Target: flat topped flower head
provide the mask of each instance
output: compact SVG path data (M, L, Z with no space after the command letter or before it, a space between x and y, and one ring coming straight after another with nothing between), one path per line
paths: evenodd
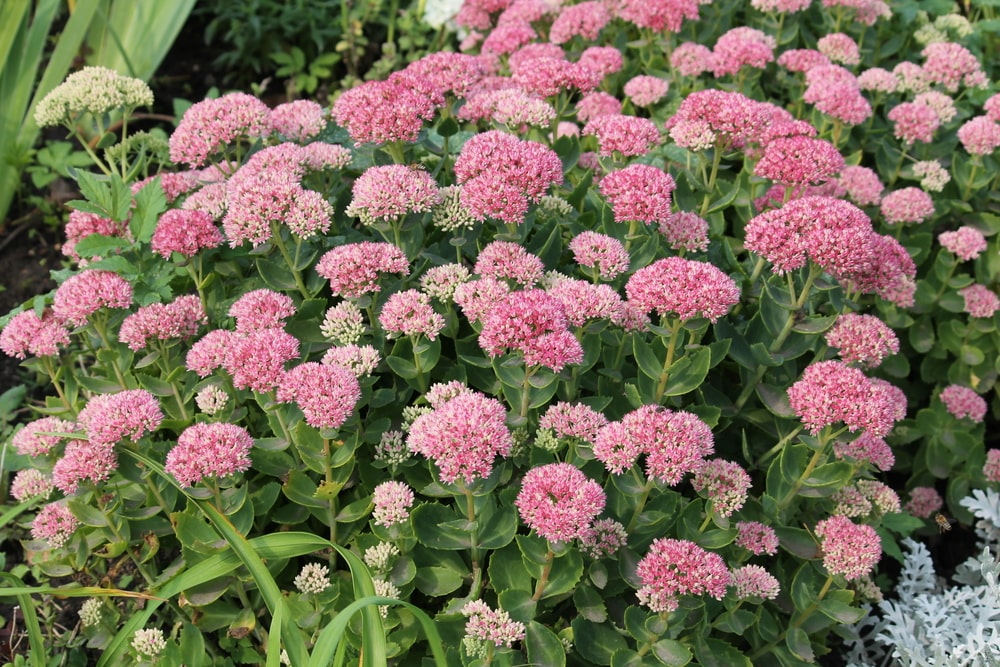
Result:
M568 248L573 253L575 261L582 266L594 269L603 280L612 280L628 269L629 261L629 255L621 241L606 235L591 231L584 231L577 235L569 244Z
M959 419L966 418L973 422L982 422L987 412L987 402L971 388L953 384L940 391L940 398L946 409L950 414Z
M622 169L611 172L600 181L600 191L612 208L616 222L640 221L648 225L661 223L669 219L671 212L671 194L676 186L673 178L662 170L649 165L639 164L630 164Z
M533 468L525 474L515 505L526 524L540 536L552 542L564 542L580 537L604 508L606 496L602 488L573 465L566 463L554 463Z
M270 329L280 329L284 327L284 320L294 315L296 311L291 297L267 288L250 291L244 294L233 303L228 312L228 316L236 318L236 331L242 333Z
M703 317L715 322L740 300L740 291L733 280L712 264L678 257L667 257L637 271L629 278L625 290L629 301L645 313L655 312L664 317L688 320L698 317Z
M184 295L167 304L155 303L143 307L124 319L120 328L118 337L120 341L127 344L134 352L148 347L152 341L168 341L174 339L185 339L194 336L200 327L208 322L199 295Z
M295 402L303 412L306 422L316 428L326 429L339 428L353 413L356 405L361 396L361 390L356 375L350 370L339 365L305 362L285 373L278 381L276 399L283 402Z
M362 242L337 246L323 255L315 267L320 276L329 279L332 293L351 299L356 299L366 294L380 291L381 287L378 283L381 273L399 273L405 276L411 271L403 251L390 243L364 241Z
M50 310L45 310L40 318L32 309L13 316L0 333L0 348L7 356L24 359L29 355L38 356L55 356L59 354L59 349L70 344L69 331L61 320Z
M195 424L185 429L178 438L177 445L167 453L165 468L182 486L192 486L207 478L221 478L248 470L251 464L249 453L254 443L253 438L247 430L235 424L214 422Z
M881 540L874 528L868 525L857 524L847 517L839 515L835 515L818 523L815 529L815 534L820 540L820 548L823 558L823 564L831 575L842 575L849 581L858 579L869 573L880 560L882 552Z
M140 79L124 76L108 68L96 66L89 66L69 75L64 82L49 92L38 104L35 111L35 120L39 127L74 124L81 114L88 113L100 117L118 109L132 109L153 104L153 93L147 84Z
M840 361L831 360L813 363L805 369L801 378L787 390L790 405L811 433L816 434L825 427L842 422L852 431L865 430L878 437L886 436L892 429L895 422L905 416L905 399L903 403L903 415L899 414L898 397L888 384L881 384L881 380L869 378L859 369L851 367Z
M874 315L846 313L839 316L825 337L827 344L839 350L839 355L844 361L872 368L877 366L887 357L899 352L899 342L895 332Z
M91 442L112 445L126 438L137 440L147 433L154 431L158 428L164 416L157 400L150 392L140 389L122 391L114 394L97 395L90 399L77 418L84 427Z
M353 198L346 211L347 215L359 217L364 224L373 224L380 221L397 220L409 213L427 212L442 201L437 184L428 172L422 169L405 165L370 166L355 182L352 190Z
M654 612L668 612L678 609L680 597L686 595L707 595L720 600L725 596L727 587L732 583L732 577L723 559L717 554L707 551L693 542L686 540L658 538L651 545L649 551L638 563L636 573L642 585L637 592L639 602Z
M523 288L529 288L541 281L544 270L544 266L541 259L528 251L520 244L507 241L493 241L482 250L477 258L473 272L484 278L492 278L500 280L509 280Z
M232 93L215 99L206 99L191 106L185 113L170 139L170 156L173 161L197 167L207 164L211 158L222 152L232 143L241 139L253 139L267 134L269 130L267 121L269 113L268 107L256 97L243 93Z
M56 291L53 300L53 311L56 317L76 326L85 325L92 314L103 308L126 308L130 306L133 298L133 289L129 282L114 272L101 270L88 269L67 279Z

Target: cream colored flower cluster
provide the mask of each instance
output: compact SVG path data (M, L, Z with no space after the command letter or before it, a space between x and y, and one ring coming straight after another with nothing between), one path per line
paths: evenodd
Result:
M113 70L102 67L85 67L79 71L72 74L61 84L48 93L38 104L35 111L35 121L41 127L74 124L81 115L89 113L95 116L102 116L120 108L132 108L151 105L153 101L153 93L147 84L141 80L121 75Z

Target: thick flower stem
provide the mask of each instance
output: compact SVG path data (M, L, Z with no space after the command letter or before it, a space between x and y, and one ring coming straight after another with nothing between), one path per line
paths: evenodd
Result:
M781 500L778 505L779 510L783 510L794 499L816 467L822 463L826 458L828 454L829 445L844 429L833 432L832 433L830 427L826 427L820 437L820 446L814 453L807 465L805 469L795 482L790 490Z
M780 452L788 442L789 442L803 430L804 426L800 424L800 425L787 435L780 439L776 445L769 450L765 454L761 456L757 463L758 467Z
M550 546L545 557L545 562L540 576L536 583L536 585L532 600L537 601L541 598L548 581L551 571L555 555Z
M658 381L654 403L659 404L666 389L669 377L669 368L673 365L681 324L681 319L671 320L670 331L670 337L662 371Z
M332 496L329 500L328 508L329 530L329 539L331 543L337 544L337 522L336 518L338 513L337 501L336 496ZM325 464L325 480L330 490L334 488L334 484L332 468L332 456L331 439L325 437L323 441ZM335 556L335 552L331 552L331 565Z
M531 385L530 380L536 369L525 367L525 376L522 384L521 401L519 413L522 422L527 419L527 414L530 407Z
M472 574L473 578L468 599L473 600L478 599L481 593L482 579L481 553L478 544L478 528L476 523L475 508L475 500L472 492L460 483L460 487L464 494L466 502L466 517L470 523L471 557Z
M635 527L652 490L655 485L655 478L650 478L643 487L634 511L626 530L630 534ZM633 469L633 475L637 475Z
M722 150L721 145L717 142L713 152L713 161L711 171L706 185L707 191L703 199L699 214L703 219L707 213L710 206L715 187L717 177L722 155Z
M68 400L59 381L59 372L55 367L51 356L43 356L42 358L44 367L57 394L68 411L74 412L72 405Z
M274 244L278 249L290 271L294 279L297 288L302 295L304 299L308 299L312 296L307 289L302 278L301 272L295 268L295 264L281 236L280 230L276 225L272 223L272 237Z

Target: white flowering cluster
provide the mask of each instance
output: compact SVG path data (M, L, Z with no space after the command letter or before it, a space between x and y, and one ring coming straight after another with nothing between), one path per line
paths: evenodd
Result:
M904 666L965 667L993 667L1000 664L1000 562L1000 493L977 490L960 502L978 517L976 530L982 552L978 558L971 558L956 569L954 585L947 585L937 577L929 552L923 544L908 539L903 542L909 552L893 595L879 604L880 615L871 614L857 625L849 663L850 667L889 664Z
M68 76L65 81L47 94L38 104L35 111L35 121L41 127L75 124L81 115L89 113L99 118L117 109L132 109L153 104L153 93L147 84L139 79L123 76L113 70L102 67L84 67L83 69Z

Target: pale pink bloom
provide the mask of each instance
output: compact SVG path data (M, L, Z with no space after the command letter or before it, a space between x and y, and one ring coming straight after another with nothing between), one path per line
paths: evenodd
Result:
M995 312L1000 309L1000 300L994 292L986 286L981 284L974 284L957 291L963 298L965 303L964 309L971 317L978 318L987 318L992 317Z
M854 363L871 368L877 367L887 357L899 352L899 342L895 332L876 316L862 314L846 313L840 315L825 337L826 342L830 347L838 348L840 358L849 363Z
M41 357L48 356L57 356L60 348L70 344L69 331L64 324L52 311L47 309L40 318L33 309L21 312L10 319L0 334L0 348L7 356L24 359L29 355Z
M774 49L776 45L774 38L758 30L744 26L740 26L729 30L719 37L713 49L712 70L715 78L736 74L744 67L756 69L764 69L767 64L774 61Z
M850 36L843 33L831 33L820 38L817 43L817 49L824 55L832 61L842 65L852 66L860 64L860 51L857 43Z
M54 489L51 478L39 470L32 468L19 470L11 483L10 490L11 495L17 502L23 502L32 499L46 500Z
M748 550L755 555L773 555L777 553L779 541L773 528L761 523L752 521L741 521L736 524L737 530L736 545Z
M624 64L624 58L621 51L613 46L588 46L582 53L573 67L573 74L574 84L583 92L589 89L596 88L605 77L621 70Z
M54 293L52 310L56 318L77 326L85 325L90 315L103 308L128 308L132 303L133 292L131 284L119 275L110 271L89 269L70 277Z
M432 385L424 395L424 398L432 408L437 408L453 398L461 394L473 391L464 383L457 380L444 383L436 383Z
M822 182L839 174L845 165L843 157L833 144L822 139L802 136L774 139L765 146L763 154L754 169L754 174L784 184L805 184Z
M559 49L558 55L540 54L528 50L542 44L531 44L521 50L525 52L524 57L516 58L521 52L512 55L508 63L511 73L511 81L528 92L543 98L553 97L579 83L576 79L585 72L577 72L576 66L565 59L565 55L556 44L544 44ZM583 87L589 90L596 87L598 81L593 81Z
M925 58L923 70L930 81L941 85L950 92L957 92L960 86L977 88L984 87L988 84L988 80L977 58L965 47L957 43L945 42L936 42L927 45L920 54Z
M814 362L806 368L801 378L787 390L790 405L811 434L815 434L827 426L842 422L852 431L865 430L879 437L888 434L900 416L897 396L875 380L869 378L859 369L848 366L839 360Z
M931 107L914 102L904 102L894 107L888 114L888 119L894 123L894 136L909 145L917 141L924 143L930 143L933 139L933 133L941 125L941 120L936 112Z
M507 241L492 241L478 255L473 272L484 278L491 278L499 280L508 280L523 288L530 288L540 282L544 271L544 267L540 258L530 253L520 244Z
M469 392L459 395L436 408L432 412L419 416L410 427L407 443L409 449L432 460L440 470L440 480L450 484L461 477L466 484L471 484L475 479L488 477L492 471L494 458L498 456L508 456L513 445L513 439L506 425L506 409L500 402L477 392Z
M847 166L842 169L838 178L838 182L847 192L848 197L858 206L877 205L881 200L881 193L885 189L876 172L867 167L859 166Z
M601 180L600 191L612 208L616 222L640 221L648 225L661 223L669 219L671 206L671 194L676 186L673 178L661 169L645 164L633 163L619 170L612 171Z
M602 115L620 115L622 110L622 102L615 97L602 91L594 91L583 95L576 105L576 117L579 122L585 123L592 119Z
M68 507L63 502L54 502L42 507L32 522L31 533L33 539L46 541L51 549L57 549L64 546L78 526L79 522Z
M891 11L888 5L882 0L822 0L823 7L845 7L853 10L855 20L866 25L871 26L880 18L887 18L891 16Z
M62 246L63 254L78 262L86 261L76 252L75 247L78 242L92 234L99 234L112 237L130 238L127 222L118 222L79 210L71 210L65 228L66 239Z
M781 53L776 60L777 64L791 72L806 72L814 67L828 65L832 64L830 59L818 50L812 49L788 49Z
M688 320L698 317L704 317L714 322L727 313L732 306L739 302L740 290L732 279L710 263L684 259L679 257L667 257L637 271L629 278L625 288L629 301L645 313L656 312L662 317Z
M359 243L345 244L336 247L324 254L317 263L315 267L318 274L329 280L332 293L346 298L355 299L369 293L381 291L381 287L378 283L381 273L397 273L408 276L410 269L406 257L400 249L389 243L364 241Z
M68 495L76 492L81 481L87 480L95 484L105 481L118 466L113 444L92 442L88 440L73 439L67 443L63 455L55 464L52 471L53 485Z
M661 143L659 131L653 121L643 118L618 114L604 114L591 119L583 128L582 134L586 136L596 136L598 140L600 156L609 157L616 153L625 157L642 155Z
M307 362L293 368L282 376L277 385L276 400L287 403L295 402L303 412L307 424L320 429L334 429L339 427L353 414L355 406L361 397L361 389L355 374L342 366Z
M708 89L692 93L685 98L674 116L667 122L666 127L676 142L678 138L673 131L682 123L694 128L700 128L698 132L708 131L714 138L708 145L718 143L723 147L732 147L739 148L749 143L753 143L771 123L773 106L753 100L740 93L713 89ZM684 134L694 135L693 130Z
M455 175L458 183L465 183L483 174L493 174L519 191L530 201L535 201L545 194L551 186L562 182L562 166L558 155L551 149L536 142L522 140L500 131L495 130L476 134L464 144L454 166Z
M689 595L693 596L706 594L720 600L725 596L727 587L732 583L732 577L722 557L706 550L691 541L665 538L658 538L651 544L649 552L637 564L636 573L642 585L637 592L638 602L654 612L669 612L678 609L680 596Z
M577 235L568 245L569 250L573 253L575 261L582 266L596 269L600 277L606 280L612 280L628 269L629 261L629 256L622 243L612 237L591 231L584 231Z
M713 459L705 462L703 466L694 474L692 481L692 488L708 500L714 514L721 517L729 517L744 506L751 483L750 475L737 463L720 459Z
M299 100L280 104L269 111L267 118L267 124L271 130L289 140L304 143L322 132L326 126L326 117L322 106L312 100Z
M379 352L371 345L349 344L330 348L324 355L321 361L322 364L340 366L348 370L358 378L372 374L381 362L382 358Z
M471 322L482 320L488 311L498 302L504 299L511 291L510 287L506 282L490 278L483 278L462 283L455 290L454 299L455 303L460 306L467 319Z
M211 216L213 220L220 220L224 215L227 208L227 184L223 181L206 184L186 198L181 205L181 209L202 211Z
M901 504L899 496L891 487L880 481L872 479L859 479L855 484L856 488L869 500L874 508L881 515L897 513L901 512Z
M973 155L988 155L995 151L1000 144L1000 123L996 122L985 116L977 116L967 121L959 128L957 135L959 140L967 152Z
M376 486L373 491L372 502L374 506L373 517L376 524L387 528L407 521L409 517L409 508L413 506L414 498L413 490L406 483L398 481L386 481Z
M953 98L943 93L936 91L928 91L917 95L914 99L915 103L924 105L932 109L942 123L948 123L954 118L957 113Z
M882 552L881 540L872 526L856 524L845 516L833 516L818 523L814 532L820 540L820 548L823 558L823 565L831 575L842 575L849 581L858 579L869 573L880 560Z
M617 16L625 21L629 21L642 28L648 28L656 32L680 33L684 18L695 21L699 18L698 12L701 2L697 0L621 0L617 7Z
M590 319L605 319L613 321L620 317L624 303L617 291L607 284L595 284L588 281L566 278L559 281L547 289L548 293L556 298L561 303L570 327L582 327Z
M930 196L920 188L909 187L891 192L883 197L880 206L880 210L884 220L889 225L924 222L934 214L934 203Z
M597 559L613 557L621 548L627 544L628 537L625 527L613 518L598 519L582 531L579 536L581 551L590 558Z
M212 330L192 345L186 356L185 364L187 369L195 372L201 377L205 377L223 365L229 348L236 335L232 332L225 330Z
M161 216L151 240L152 251L167 260L174 252L189 257L195 255L200 249L218 247L224 240L221 231L215 226L212 216L204 211L196 210L170 209Z
M906 511L916 517L926 519L940 510L943 505L943 500L941 496L933 487L919 486L910 490L910 499L904 507ZM1000 454L1000 450L990 450L999 452Z
M533 289L511 293L496 303L486 312L479 338L479 346L492 357L509 352L521 353L527 366L543 363L557 373L568 363L579 363L584 353L579 343L567 330L568 320L560 301L542 290ZM564 346L561 351L552 344L557 341ZM554 340L550 335L569 334Z
M152 340L165 341L175 339L186 339L195 335L200 327L208 322L199 295L182 296L167 304L155 303L139 308L138 311L126 317L119 330L118 340L127 344L131 350L136 351L147 348Z
M328 309L323 322L320 326L320 330L323 336L337 345L346 345L356 343L361 337L365 330L364 315L360 308L352 301L344 301Z
M503 647L510 648L514 642L525 640L525 625L518 621L513 621L508 613L502 609L493 610L481 600L467 602L460 612L468 618L465 628L465 636L471 638L492 644L497 647Z
M651 106L666 96L669 86L667 81L658 77L647 75L638 75L626 82L622 90L625 94L637 107L647 107Z
M732 571L733 585L735 589L735 595L737 599L776 599L780 591L780 584L776 578L759 565L749 564L737 568Z
M871 513L872 509L872 504L856 486L846 486L839 489L830 496L830 501L835 504L831 514L848 517L864 517Z
M249 455L254 443L253 438L247 430L237 425L228 423L213 422L195 424L186 428L179 436L176 445L168 452L164 468L183 486L189 487L199 483L206 478L223 478L249 469L252 463Z
M472 93L457 113L458 118L471 121L488 120L505 125L516 130L525 126L546 127L557 117L556 109L544 100L532 95L517 86L496 90Z
M857 81L862 90L880 93L894 93L900 88L900 81L894 73L883 68L877 67L872 67L864 71L858 76Z
M609 422L604 415L581 403L572 404L563 402L558 402L549 406L539 421L539 429L551 429L558 437L579 439L590 443L594 443L600 430Z
M365 224L398 219L409 213L421 213L430 211L432 207L441 202L437 184L427 171L407 165L387 165L370 167L355 180L352 190L353 197L345 213L350 216L358 216Z
M10 442L20 454L33 457L45 455L64 440L67 436L53 434L60 433L70 434L78 430L78 425L72 422L53 417L44 417L27 424L13 435Z
M280 329L284 327L284 320L293 316L296 312L293 301L288 295L264 288L245 293L229 307L228 315L236 319L236 332L245 333L267 329Z
M918 161L913 166L913 170L914 176L920 178L920 186L925 190L929 192L941 192L946 184L951 180L950 173L937 160L929 160L925 161Z
M1000 122L1000 92L989 97L984 104L983 107L987 117L995 122Z
M434 341L445 324L444 317L434 311L428 295L414 289L393 293L383 305L378 318L380 324L390 339L397 335L412 336L424 335L429 340Z
M521 47L537 39L537 34L528 21L508 21L502 25L498 25L486 37L481 46L482 54L499 55L504 55L512 53Z
M604 3L596 0L586 0L578 4L563 7L550 27L549 34L550 41L557 44L562 44L577 36L588 42L596 41L601 30L612 18L610 13Z
M265 329L251 332L244 335L232 334L229 338L222 362L223 367L231 375L234 387L241 389L249 389L261 393L266 393L276 388L284 376L284 363L299 357L299 341L293 336L280 329ZM195 350L193 346L188 356L188 365L191 366L191 353Z
M965 418L978 423L983 421L987 411L987 402L972 389L958 385L951 384L940 392L940 398L947 411L956 418L961 419Z
M350 150L339 145L316 141L302 147L301 156L301 163L307 170L316 171L321 171L329 169L342 169L350 164L352 157Z
M782 12L791 13L801 11L809 7L813 0L751 0L751 6L761 12Z
M406 72L416 75L439 94L452 94L458 97L464 97L486 74L485 66L479 58L466 54L442 51L430 53L405 67Z
M991 449L987 452L986 461L983 468L983 474L987 482L1000 482L1000 449Z
M862 94L859 83L851 72L840 65L815 66L806 72L807 87L803 95L803 101L814 104L817 110L847 125L857 125L868 119L872 114L871 105Z
M575 466L568 463L555 463L532 468L523 477L521 489L514 503L523 521L541 537L551 542L564 542L580 537L604 509L606 498L604 490Z
M269 111L266 105L254 96L242 93L232 93L215 99L207 99L193 105L187 110L170 138L170 157L172 161L186 164L192 167L199 167L209 162L212 157L225 150L228 145L242 139L252 139L265 135L268 131L267 119Z
M122 391L114 394L94 395L79 414L78 419L85 430L90 441L96 445L103 444L112 445L126 438L135 441L158 428L164 416L157 400L150 392L140 389Z
M411 142L416 140L424 122L433 118L436 106L435 100L400 79L392 79L385 81L370 81L343 92L333 105L331 113L336 122L347 129L356 145L369 142L379 144L397 141Z
M714 67L714 57L712 51L707 46L694 42L683 42L674 49L670 56L670 68L682 76L689 77L698 76L705 72L711 71Z
M976 259L981 253L987 249L987 243L983 234L976 228L966 225L954 231L943 232L938 236L938 240L944 248L955 254L958 259L965 261Z
M497 24L501 25L509 21L527 21L532 23L540 21L549 15L558 12L560 4L549 2L545 0L510 0L506 7L497 18Z

